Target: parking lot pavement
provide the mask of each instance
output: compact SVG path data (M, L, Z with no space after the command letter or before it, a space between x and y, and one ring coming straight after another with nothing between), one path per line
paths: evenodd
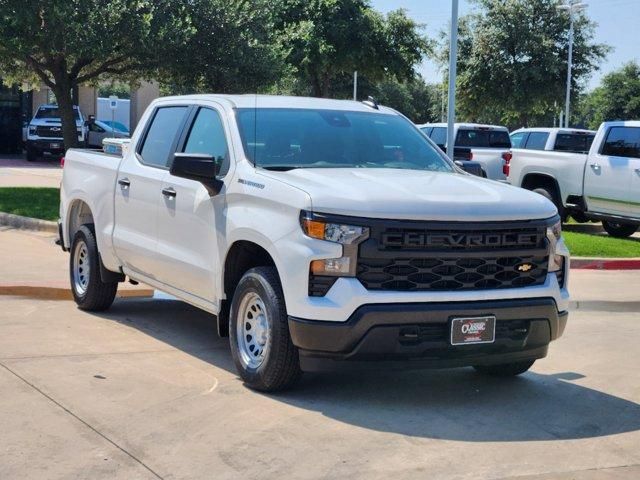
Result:
M0 187L59 187L62 176L62 170L60 167L59 159L51 157L46 159L35 162L28 162L22 157L18 155L0 155Z
M296 390L272 395L257 394L243 386L234 372L226 339L217 339L211 316L175 300L119 299L108 313L94 314L79 311L68 301L43 301L3 297L0 314L0 478L106 478L226 479L279 478L353 478L506 479L528 475L535 480L640 478L640 384L638 339L640 335L640 312L573 311L565 336L552 345L549 357L538 362L530 372L517 379L491 379L478 376L471 369L307 375Z

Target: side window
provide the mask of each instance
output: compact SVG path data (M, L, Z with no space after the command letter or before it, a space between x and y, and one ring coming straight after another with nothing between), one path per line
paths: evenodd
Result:
M201 108L197 114L190 130L183 152L186 153L209 154L222 163L220 173L222 175L226 174L229 168L229 155L227 142L222 122L220 116L216 111L209 108Z
M89 130L93 132L102 133L106 132L105 131L103 128L98 125L94 123L91 123L89 126Z
M175 107L161 107L156 110L150 125L147 131L141 148L139 152L144 164L157 167L166 168L169 163L172 148L183 123L188 107L184 106L177 106Z
M431 139L438 145L446 145L447 138L446 137L446 128L442 127L434 127L432 132L431 135Z
M515 133L510 136L512 145L512 148L523 148L527 138L528 134L528 132L517 132L519 133Z
M611 127L609 131L601 152L602 155L636 158L640 158L640 127Z
M530 132L524 148L534 150L544 150L545 148L549 133L545 132Z

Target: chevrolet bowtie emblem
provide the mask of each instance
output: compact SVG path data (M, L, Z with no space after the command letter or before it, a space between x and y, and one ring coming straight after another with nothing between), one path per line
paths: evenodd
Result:
M532 265L528 263L526 263L519 265L517 268L518 271L523 272L527 272L533 268L533 266Z

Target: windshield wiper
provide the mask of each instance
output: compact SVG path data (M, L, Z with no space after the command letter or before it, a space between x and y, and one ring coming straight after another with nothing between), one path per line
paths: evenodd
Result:
M266 170L275 171L289 171L294 169L303 168L302 166L290 165L269 165L265 166L259 166L262 168Z

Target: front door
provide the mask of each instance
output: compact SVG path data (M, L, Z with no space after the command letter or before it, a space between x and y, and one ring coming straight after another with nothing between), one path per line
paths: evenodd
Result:
M584 193L589 212L626 216L633 216L640 207L638 190L633 188L635 171L634 155L638 156L638 150L640 143L640 127L613 126L606 133L605 142L599 152L588 157L585 169L584 184Z
M158 268L157 249L157 220L158 208L163 199L162 190L163 179L168 175L168 162L171 154L174 150L188 111L186 106L160 107L153 113L147 128L139 141L135 152L125 157L118 172L115 194L115 226L113 234L114 248L124 267L155 279Z
M163 184L164 196L160 205L158 216L158 255L162 265L160 271L160 280L175 288L215 304L219 301L216 294L217 282L221 267L218 263L218 233L224 231L220 224L224 219L224 189L217 195L212 197L201 183L197 181L175 177L169 174ZM194 114L190 126L186 128L178 147L177 151L186 153L207 154L222 160L221 177L229 170L230 157L225 126L220 111L212 106L201 106Z

